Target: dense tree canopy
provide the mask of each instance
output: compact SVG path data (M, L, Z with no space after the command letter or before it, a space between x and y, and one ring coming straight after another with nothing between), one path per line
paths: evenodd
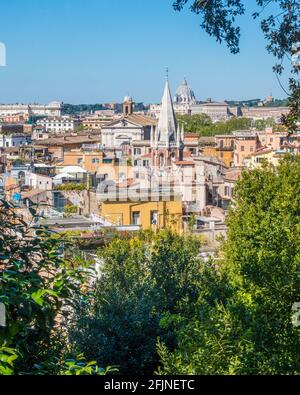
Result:
M255 128L257 130L264 130L268 126L277 127L273 118L262 120L254 120L247 118L233 118L227 121L221 121L213 123L211 119L208 115L204 114L197 114L192 116L186 115L177 115L177 118L180 124L183 124L186 132L194 132L198 133L202 136L212 136L220 134L229 134L234 131L241 130L247 130L251 128Z
M196 304L192 307L182 306L182 313L172 320L177 323L178 347L175 352L171 352L161 343L159 349L162 360L162 372L176 374L188 373L201 374L298 374L300 367L300 330L292 324L293 305L300 301L300 246L299 239L300 219L299 202L300 188L300 159L293 160L287 159L276 169L270 166L252 171L245 171L241 180L237 183L234 204L230 211L228 219L228 238L223 247L217 265L223 291L216 295L217 287L213 282L200 294ZM213 309L206 303L208 294L215 305Z
M156 351L157 338L161 337L172 349L174 340L172 330L161 328L160 321L165 314L176 314L179 302L193 304L197 299L205 268L203 263L199 257L199 242L191 237L184 238L167 231L162 231L158 234L148 233L143 233L131 239L123 239L117 238L101 252L100 256L103 260L102 276L99 280L95 291L87 298L79 300L74 322L69 331L69 338L76 343L78 349L85 354L87 358L97 360L100 365L117 365L121 373L130 374L152 374L158 365L158 357Z
M0 303L4 303L6 310L6 327L0 327L0 374L78 374L103 374L94 362L86 364L83 356L77 358L77 354L72 354L71 345L66 343L66 338L62 326L65 313L72 305L73 295L81 293L81 286L86 276L82 269L77 268L79 259L74 255L68 261L63 258L61 246L64 241L60 238L53 238L46 228L37 225L39 218L33 207L29 209L32 215L32 221L25 223L17 212L16 208L4 201L0 201Z

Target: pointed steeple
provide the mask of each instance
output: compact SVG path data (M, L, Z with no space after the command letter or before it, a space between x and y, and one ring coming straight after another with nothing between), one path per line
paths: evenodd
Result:
M161 110L158 124L157 128L158 134L158 142L160 145L169 146L172 144L176 143L177 123L174 110L170 91L169 82L167 79L166 82L164 93L162 100Z

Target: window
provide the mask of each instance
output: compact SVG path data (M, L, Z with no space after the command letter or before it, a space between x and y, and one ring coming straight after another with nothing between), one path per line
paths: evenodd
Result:
M92 161L93 164L99 164L99 159L97 158L93 158Z
M158 225L158 211L151 211L151 217L150 215L151 221L151 225Z
M244 152L245 148L244 146L241 146L241 151Z
M250 152L253 152L254 151L254 147L252 145L250 148Z
M229 187L227 186L225 186L225 196L230 196L229 193Z
M140 225L140 212L133 212L132 215L132 221L133 225Z
M134 151L134 155L141 155L141 149L139 148L135 148Z
M160 167L164 167L165 166L165 162L163 154L162 153L159 157L159 165Z
M144 167L148 167L149 165L149 161L147 160L143 160L143 165Z
M80 159L77 159L77 164L80 165L83 163L83 159L82 158L78 158Z

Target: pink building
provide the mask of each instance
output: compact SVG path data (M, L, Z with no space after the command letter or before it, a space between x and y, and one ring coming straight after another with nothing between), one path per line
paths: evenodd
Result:
M273 132L272 128L270 127L271 128L266 128L266 130L265 131L257 132L258 137L261 147L267 147L272 149L273 150L280 150L283 141L287 135L287 133L285 132Z
M259 146L259 142L258 138L257 133L250 131L239 131L233 133L235 137L234 158L234 165L235 167L239 167L244 166L244 159L256 151Z

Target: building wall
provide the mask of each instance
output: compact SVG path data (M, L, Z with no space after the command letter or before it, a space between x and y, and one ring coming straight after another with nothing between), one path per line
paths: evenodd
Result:
M181 201L171 201L163 202L140 202L136 203L130 202L103 202L101 205L101 216L114 224L125 225L133 225L133 212L140 212L140 225L143 230L149 229L162 228L169 226L176 232L180 232L182 227L182 205ZM158 212L158 222L157 226L151 224L151 212Z
M9 135L1 134L0 137L0 147L3 148L18 147L22 145L27 145L31 144L31 136L25 135Z
M18 104L8 105L4 104L0 105L0 116L8 116L20 114L27 116L35 115L39 115L60 116L61 114L61 109L62 105L58 102L52 102L47 105L38 105Z
M219 149L221 148L206 146L208 147L203 147L201 150L203 155L206 156L215 157L219 159L223 162L226 167L231 167L234 161L234 154L233 150L225 149Z
M34 173L31 173L30 176L29 182L31 187L36 188L34 189L48 190L52 190L52 188L53 182L51 177L49 177L42 175Z
M60 118L48 118L40 119L37 121L37 125L42 127L48 132L57 133L72 132L74 131L76 126L80 124L80 122L71 118L67 117L62 117Z
M257 142L255 138L251 139L236 139L235 145L234 158L234 165L238 167L243 166L245 158L249 156L255 152L257 147Z
M281 147L281 142L284 137L288 134L286 133L273 133L272 130L268 130L261 132L257 132L259 140L262 146L266 146L269 147L274 150L279 150Z
M256 168L261 167L262 163L266 161L275 166L277 166L282 158L283 158L283 155L277 155L276 152L272 151L267 151L269 152L263 152L259 154L258 153L253 155L246 159L245 158L245 163L246 167L251 168Z
M269 118L273 118L277 121L281 120L282 114L287 115L290 111L291 110L287 107L241 107L242 115L243 117L247 118L251 118L257 120L261 119L264 120Z

